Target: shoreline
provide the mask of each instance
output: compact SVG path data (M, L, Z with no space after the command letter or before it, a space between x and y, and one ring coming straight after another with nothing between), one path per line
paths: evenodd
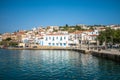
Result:
M118 52L114 52L110 51L112 52L99 51L91 51L91 55L102 58L107 59L114 61L120 62L120 51Z
M53 47L49 46L51 47L46 46L42 46L38 48L8 48L6 49L13 50L70 50L80 52L86 54L91 54L92 56L101 57L102 58L111 60L119 62L120 60L120 51L116 52L115 51L111 51L107 52L106 50L100 50L102 51L96 50L92 50L82 49L67 47Z
M33 48L28 47L30 48L8 48L6 49L13 50L69 50L71 48L67 47L47 47L49 46L45 47L47 46L41 46L43 47Z
M41 46L43 47L35 48L8 48L6 49L13 50L71 50L83 53L87 54L85 53L90 53L90 51L85 49L80 49L68 47L53 47L49 46L51 47L47 46L48 47L45 46Z

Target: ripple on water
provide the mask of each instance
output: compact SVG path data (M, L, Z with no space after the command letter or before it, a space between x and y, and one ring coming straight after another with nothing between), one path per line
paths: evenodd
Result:
M119 80L120 78L120 64L112 61L94 57L90 55L86 54L82 54L74 51L70 51L48 50L36 50L38 51L32 50L18 50L20 51L14 50L0 50L0 80Z

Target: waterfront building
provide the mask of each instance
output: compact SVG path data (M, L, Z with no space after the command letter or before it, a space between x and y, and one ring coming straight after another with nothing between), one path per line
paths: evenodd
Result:
M69 42L70 47L71 46L75 46L79 44L79 40L77 39L77 35L78 36L76 32L72 33L69 33L69 40L68 38Z
M37 44L43 46L43 35L36 35L35 42Z
M55 46L66 47L70 46L68 44L68 39L69 35L67 34L46 34L45 37L44 35L42 40L41 38L41 42L40 46L42 44L44 46Z
M98 30L92 30L94 31L90 31L88 34L89 38L90 41L95 40L96 40L96 39L99 34Z
M86 31L76 31L73 33L71 33L69 34L70 38L69 36L70 40L71 40L75 42L76 39L76 43L79 44L88 44L88 42L91 43L96 43L96 39L99 34L98 30L88 30Z
M88 43L91 44L96 44L97 40L96 42L97 37L99 34L98 30L91 30L83 32L82 37L83 39L80 41L86 42L88 45Z
M20 43L19 42L18 47L25 47L25 43Z

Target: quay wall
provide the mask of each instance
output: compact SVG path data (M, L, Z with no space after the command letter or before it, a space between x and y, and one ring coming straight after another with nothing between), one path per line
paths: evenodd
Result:
M89 50L79 49L68 47L58 47L46 46L41 46L37 48L14 48L16 47L12 48L8 48L6 49L15 50L70 50L79 52L84 53L89 53Z
M119 63L120 59L120 54L116 54L112 53L113 54L104 52L91 51L91 54L94 56L103 58L108 59L115 61L118 61Z
M112 60L115 61L120 62L120 52L117 53L113 52L113 54L110 50L110 52L103 51L93 50L89 50L85 49L85 50L78 49L74 49L72 50L76 51L87 54L89 53L90 54L93 56L100 57L106 59Z
M50 47L46 46L48 47L45 46L44 47L34 48L9 48L7 49L16 50L69 50L76 51L81 53L90 54L94 56L103 58L108 59L115 61L120 61L120 51L119 54L112 53L110 52L100 51L94 50L80 49L67 47L63 48L64 47Z
M65 47L55 47L43 46L39 46L41 47L33 48L28 47L30 48L8 48L6 49L15 50L69 50L71 48Z
M74 51L80 52L86 54L91 52L89 50L79 49L71 49Z

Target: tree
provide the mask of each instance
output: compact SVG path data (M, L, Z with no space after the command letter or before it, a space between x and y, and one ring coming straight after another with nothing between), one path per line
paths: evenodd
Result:
M75 32L75 29L73 29L69 28L68 32L70 33Z
M1 40L0 45L9 46L9 41L2 41Z
M69 27L67 23L65 26L65 27Z
M94 30L93 26L92 26L88 29L93 30Z
M110 28L106 28L106 30L105 31L101 31L98 37L98 39L102 45L103 42L115 44L120 44L120 29L116 30Z
M81 26L76 25L75 28L75 30L82 30Z
M7 47L10 46L14 47L19 44L18 43L18 42L11 41L13 40L10 38L6 38L6 39L0 42L0 45L3 45Z
M15 47L19 44L16 42L11 42L10 41L9 46Z
M57 32L59 31L53 28L53 32Z
M5 41L11 41L13 39L9 38L6 38Z
M62 29L63 27L62 31L68 31L69 29L69 27L67 23L65 26L61 27Z
M105 42L105 35L104 31L102 31L98 34L100 35L96 38L99 40L100 44L100 45L103 44L104 40Z

